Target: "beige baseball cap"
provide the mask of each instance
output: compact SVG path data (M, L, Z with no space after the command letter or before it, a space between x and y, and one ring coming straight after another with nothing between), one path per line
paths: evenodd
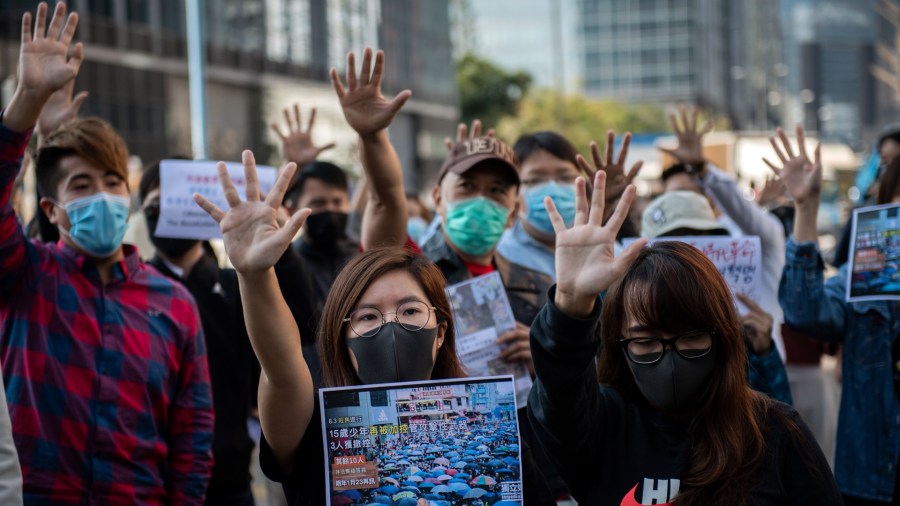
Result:
M652 239L681 228L686 228L704 231L722 230L723 226L717 221L707 198L693 191L671 191L657 197L644 209L641 221L642 225L641 236Z

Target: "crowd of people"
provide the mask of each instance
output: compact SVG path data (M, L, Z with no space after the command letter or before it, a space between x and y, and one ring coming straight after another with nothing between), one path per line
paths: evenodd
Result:
M242 152L246 190L241 197L224 163L216 170L228 206L221 208L200 194L194 200L219 225L231 268L223 268L206 241L158 236L161 191L159 163L146 167L135 196L156 253L145 261L136 247L123 243L132 206L127 174L128 147L112 126L101 119L76 117L85 95L71 96L85 48L74 40L78 15L44 3L23 17L17 88L0 113L0 396L0 504L254 504L250 474L254 446L247 420L260 422L259 463L266 476L281 484L289 505L328 505L319 388L466 377L458 354L447 286L497 271L518 326L498 338L504 361L524 363L535 378L528 403L516 413L521 444L494 456L497 464L472 463L455 454L416 469L387 454L395 471L370 491L333 495L330 504L502 504L494 476L503 471L521 476L524 504L717 504L896 504L900 498L900 303L894 300L846 301L847 262L828 280L818 242L817 217L822 191L822 156L797 126L795 143L780 128L773 134L768 206L745 199L734 178L704 157L702 138L710 129L693 109L670 115L678 146L667 152L677 160L662 176L663 193L645 205L639 220L631 214L641 162L626 165L631 135L607 134L604 150L592 143L589 161L563 136L552 131L524 135L511 146L476 121L458 128L432 190L433 214L404 187L403 167L386 131L413 92L386 98L381 91L385 55L380 51L348 55L345 77L332 68L331 82L347 123L357 133L364 180L355 196L345 169L317 159L326 148L312 143L313 110L304 131L299 107L285 111L286 131L275 125L286 159L270 192L261 193L253 152ZM716 266L693 245L660 239L679 236L758 236L762 247L759 299L733 294ZM900 128L878 138L882 166L871 204L900 204ZM16 182L22 170L35 170L40 208L34 224L22 223L14 207ZM835 381L816 366L823 351L840 355L842 393L835 436L825 384ZM457 440L463 451L489 437L488 430ZM480 489L465 464L483 475ZM39 141L26 158L34 132Z

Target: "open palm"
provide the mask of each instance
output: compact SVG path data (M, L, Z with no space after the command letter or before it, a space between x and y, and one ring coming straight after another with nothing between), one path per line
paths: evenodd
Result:
M770 137L770 141L782 165L781 169L764 157L763 160L780 178L788 192L798 204L802 203L811 198L817 198L820 194L822 182L821 143L816 146L813 160L808 157L804 130L801 125L797 125L796 129L798 145L798 153L794 153L789 140L783 129L779 128L776 131L778 138Z
M580 168L592 179L599 170L607 173L605 194L607 203L616 201L621 197L628 185L630 185L641 169L643 161L636 162L626 174L625 166L631 139L631 133L625 133L619 155L614 162L615 138L615 133L611 129L607 133L607 141L603 157L596 142L591 142L590 147L593 163L592 167L580 154L576 158Z
M293 108L293 118L291 115L289 109L285 108L283 112L288 132L284 133L277 123L272 123L271 128L282 142L284 158L288 161L293 161L301 168L307 164L315 161L321 152L334 147L336 143L330 143L320 146L315 145L312 139L312 132L317 112L315 107L311 108L306 130L302 128L299 104L294 103Z
M712 121L706 121L703 126L699 128L699 108L694 107L689 115L686 107L682 106L679 110L680 125L674 113L669 114L669 120L678 141L678 146L674 149L659 148L683 163L694 165L699 165L704 161L702 143L703 136L711 131L714 125Z
M245 150L242 156L247 186L245 201L241 199L224 163L217 164L219 180L230 209L226 212L199 194L194 194L194 199L219 225L222 232L227 255L237 271L244 273L264 271L274 266L289 246L291 241L310 213L309 209L298 211L282 226L278 223L277 212L289 183L296 170L296 164L288 163L279 175L273 188L261 202L255 161L252 152Z
M76 80L72 79L60 89L56 91L49 97L42 110L37 124L38 132L42 135L46 136L52 133L65 123L76 118L80 109L88 96L88 92L84 91L81 92L73 98L73 92L75 81Z
M605 201L606 175L605 171L598 171L594 179L594 190L590 207L587 201L584 179L578 178L576 185L576 214L573 226L568 228L549 197L544 201L556 234L555 260L557 275L557 292L569 297L592 300L607 288L624 273L628 265L632 262L647 241L643 240L635 241L617 257L613 254L615 238L625 219L635 196L635 186L628 186L606 225L602 224Z
M389 101L382 95L381 86L384 70L384 53L379 51L375 54L374 71L372 67L373 51L367 48L364 52L360 75L356 76L355 57L354 53L349 53L347 58L346 89L341 81L335 68L331 68L331 81L340 102L345 118L350 126L361 136L371 135L388 127L397 113L411 96L411 92L407 90L402 91Z
M41 3L36 12L33 35L31 24L31 13L26 13L22 18L22 40L20 52L19 87L30 90L43 96L48 97L74 79L83 60L83 47L80 42L72 46L70 55L70 45L78 23L78 15L72 12L66 19L66 7L64 3L57 3L49 28L46 27L47 3Z

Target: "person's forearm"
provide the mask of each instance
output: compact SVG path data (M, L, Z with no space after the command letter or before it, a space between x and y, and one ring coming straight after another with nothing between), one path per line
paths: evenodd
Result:
M723 172L711 163L707 163L705 173L701 180L703 187L714 199L721 208L740 228L745 235L754 235L759 236L762 242L770 242L774 239L783 239L784 229L779 221L757 204L744 198L734 179Z
M818 197L806 200L802 203L796 203L795 208L794 228L793 230L795 239L798 243L811 242L816 242L818 238L817 229L817 218L819 203Z
M5 126L14 132L22 133L31 129L36 125L42 109L44 105L49 97L30 90L17 89L8 105L4 111L2 121Z
M557 289L554 296L554 303L559 311L570 317L577 318L584 318L591 314L595 306L597 297L587 297L569 296Z
M824 264L814 243L799 243L795 238L788 242L785 266L780 280L778 296L780 304L784 312L784 322L793 328L805 333L818 340L836 342L846 337L848 316L851 311L849 304L845 301L846 281L846 266L838 274L825 282L823 273Z
M24 274L29 263L26 249L28 244L12 204L12 195L14 191L16 178L21 166L21 162L31 136L30 130L16 132L6 125L6 111L3 111L4 120L0 128L0 300L6 299L5 294L12 294L18 281Z
M258 399L260 424L275 458L285 472L289 471L297 447L306 431L314 409L314 390L311 373L302 355L301 338L296 322L280 291L274 268L264 272L247 275L238 274L246 327L255 353L262 368L259 384Z
M301 353L301 337L295 320L280 291L274 268L262 272L249 274L238 273L239 282L245 322L253 349L268 380L276 384L293 384L300 369L308 371Z
M406 241L407 212L402 167L399 157L391 143L386 130L382 130L370 136L361 136L360 143L361 160L370 186L369 198L364 214L361 241L363 249L381 246L403 246Z

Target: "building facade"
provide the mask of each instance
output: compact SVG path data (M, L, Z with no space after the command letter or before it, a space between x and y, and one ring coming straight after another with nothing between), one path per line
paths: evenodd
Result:
M579 32L582 38L583 54L584 89L587 94L600 98L621 99L634 102L650 102L659 103L690 102L721 111L726 103L727 51L724 0L579 0Z
M390 132L412 188L422 187L438 169L445 152L439 140L453 131L458 112L450 42L447 0L422 3L403 0L203 0L207 63L207 142L211 159L237 160L242 149L254 149L257 159L280 164L280 144L267 125L282 120L281 109L298 101L305 112L311 106L318 107L316 142L338 142L338 148L322 155L356 172L356 137L346 124L327 76L332 65L343 74L347 51L361 52L364 47L382 47L388 56L384 92L389 96L409 87L414 96L400 114ZM145 163L167 156L191 153L185 11L184 0L69 0L70 8L81 14L77 37L86 44L86 60L76 84L76 92L87 89L91 95L82 110L82 115L98 115L110 121L125 138L131 151ZM0 81L14 79L22 12L36 7L37 0L7 0L0 7Z

